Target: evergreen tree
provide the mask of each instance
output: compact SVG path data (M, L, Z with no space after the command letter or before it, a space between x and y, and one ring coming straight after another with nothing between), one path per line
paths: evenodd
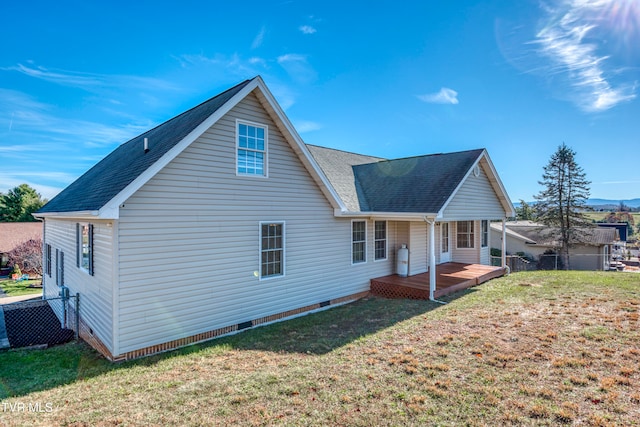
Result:
M536 215L535 208L530 205L521 199L520 202L520 206L515 208L516 216L516 220L525 220L536 221Z
M42 199L41 195L34 189L27 184L22 184L10 190L5 194L0 194L0 222L26 222L35 221L35 219L31 214L41 208L47 201Z
M577 227L589 225L589 221L583 213L587 208L586 202L589 197L589 187L590 181L586 180L586 175L575 159L576 153L563 143L551 157L548 164L544 168L542 180L538 183L545 188L535 197L538 202L536 206L538 220L549 226L558 227L562 264L566 269L570 269L569 256L569 248L577 239L579 232Z

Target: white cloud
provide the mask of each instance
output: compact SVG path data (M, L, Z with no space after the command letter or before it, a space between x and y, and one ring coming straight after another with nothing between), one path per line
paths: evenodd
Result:
M111 126L86 120L59 117L51 113L52 108L36 101L27 95L19 92L4 89L0 89L0 95L7 94L6 103L0 108L0 129L8 129L9 133L19 133L32 136L27 139L32 140L38 135L46 135L50 138L59 138L59 142L65 141L69 142L73 141L92 146L100 146L124 142L139 133L147 129L148 124L140 125ZM18 145L10 145L0 148L0 152L9 152L20 153L31 148L27 146L20 149ZM5 127L5 121L9 121L9 125ZM4 116L10 119L1 118Z
M89 91L97 92L102 91L107 88L120 90L128 88L140 88L150 90L165 90L176 91L181 89L170 82L160 79L149 77L92 73L53 69L37 66L28 67L22 64L18 64L14 66L0 68L0 70L7 71L15 71L34 78L65 86L69 86L83 89Z
M621 71L608 66L611 55L602 51L606 48L607 37L618 29L616 25L605 28L606 17L611 14L613 9L624 7L619 3L633 3L614 0L565 0L558 3L555 8L548 8L543 28L539 30L533 43L539 46L538 52L550 62L544 69L547 73L567 80L570 90L570 97L578 107L587 112L595 112L607 110L621 103L635 98L635 84L631 82L614 82L614 78ZM640 20L640 7L636 6L629 11L636 16L631 19Z
M277 60L279 64L290 62L306 62L307 58L305 55L297 54L286 54L278 57Z
M322 128L322 127L319 123L311 121L301 120L296 120L294 124L294 125L296 129L299 133L304 133L318 130Z
M308 25L303 25L299 27L299 30L304 34L313 34L317 32L316 28L313 27Z
M267 65L267 61L258 57L251 57L247 59L236 53L228 55L224 54L216 54L212 56L208 56L200 54L185 54L175 57L180 63L183 68L188 69L188 84L192 85L200 79L207 82L216 81L222 82L237 83L237 78L249 78L259 74ZM196 83L197 90L201 91L201 85Z
M298 54L291 54L280 55L277 59L277 63L295 80L299 83L306 84L310 83L316 80L317 74L313 67L308 63L307 56Z
M252 42L251 49L255 49L261 46L264 40L266 33L266 28L267 27L263 26Z
M449 104L458 104L459 102L457 98L458 92L450 88L442 87L439 92L430 94L417 95L418 99L428 103Z

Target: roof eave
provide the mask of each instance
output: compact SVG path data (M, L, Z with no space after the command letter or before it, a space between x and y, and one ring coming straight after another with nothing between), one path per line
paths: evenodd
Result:
M35 218L40 219L52 218L59 219L116 219L104 217L100 215L100 211L92 210L88 210L86 211L60 212L49 212L39 213L37 212L32 214Z
M334 216L339 217L362 218L371 218L395 220L404 220L406 221L411 220L422 221L426 218L433 220L437 218L437 213L404 212L372 212L350 211L346 211L335 209L334 212Z

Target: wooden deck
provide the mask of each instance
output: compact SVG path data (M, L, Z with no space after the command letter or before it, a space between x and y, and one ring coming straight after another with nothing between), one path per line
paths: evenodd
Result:
M494 278L504 276L504 268L476 264L450 263L436 265L436 288L434 296L436 298L478 285ZM397 274L371 279L371 293L382 297L391 298L429 299L429 272L402 278Z

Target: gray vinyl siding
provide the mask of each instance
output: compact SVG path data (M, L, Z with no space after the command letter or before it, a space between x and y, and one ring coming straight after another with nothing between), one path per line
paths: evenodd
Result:
M373 221L367 221L367 263L351 265L351 220L334 218L333 209L255 96L250 94L135 193L120 210L119 231L119 352L122 353L368 290L370 278L391 274L394 256L385 261L374 262ZM268 125L268 178L236 176L235 130L236 118ZM285 275L259 280L260 256L259 221L276 221L285 223ZM396 245L395 232L389 226L389 251Z
M451 261L455 262L473 264L481 263L480 252L481 239L480 234L480 221L474 221L474 248L457 248L457 222L450 223L450 232L453 233L451 237Z
M569 255L570 258L569 263L572 270L603 270L603 257L601 247L582 245L577 245L574 247L569 249Z
M409 225L409 269L408 274L413 275L426 272L428 268L428 239L427 226L426 222L410 222Z
M507 233L506 236L506 249L507 255L513 255L519 252L522 252L529 256L536 258L546 250L550 248L547 247L528 245L520 239L514 237ZM490 247L501 249L502 242L501 241L502 232L491 228L490 237L491 238Z
M490 246L488 246L480 249L480 259L479 263L485 265L490 265Z
M52 276L44 275L44 282L45 296L51 298L57 297L61 287L56 285L56 274L57 270L56 249L64 251L64 283L69 289L72 296L80 292L80 315L83 321L91 327L97 337L111 350L113 349L112 315L113 311L113 259L112 255L113 229L113 224L105 221L97 222L92 221L93 227L94 275L90 276L87 272L77 267L76 228L77 221L46 218L45 223L46 234L44 243L52 246ZM58 317L62 318L61 304L53 301L52 306Z
M445 208L443 216L446 220L464 220L487 219L502 219L505 215L504 209L501 205L498 198L489 181L487 175L484 170L481 166L478 178L471 173L459 188L454 197Z

